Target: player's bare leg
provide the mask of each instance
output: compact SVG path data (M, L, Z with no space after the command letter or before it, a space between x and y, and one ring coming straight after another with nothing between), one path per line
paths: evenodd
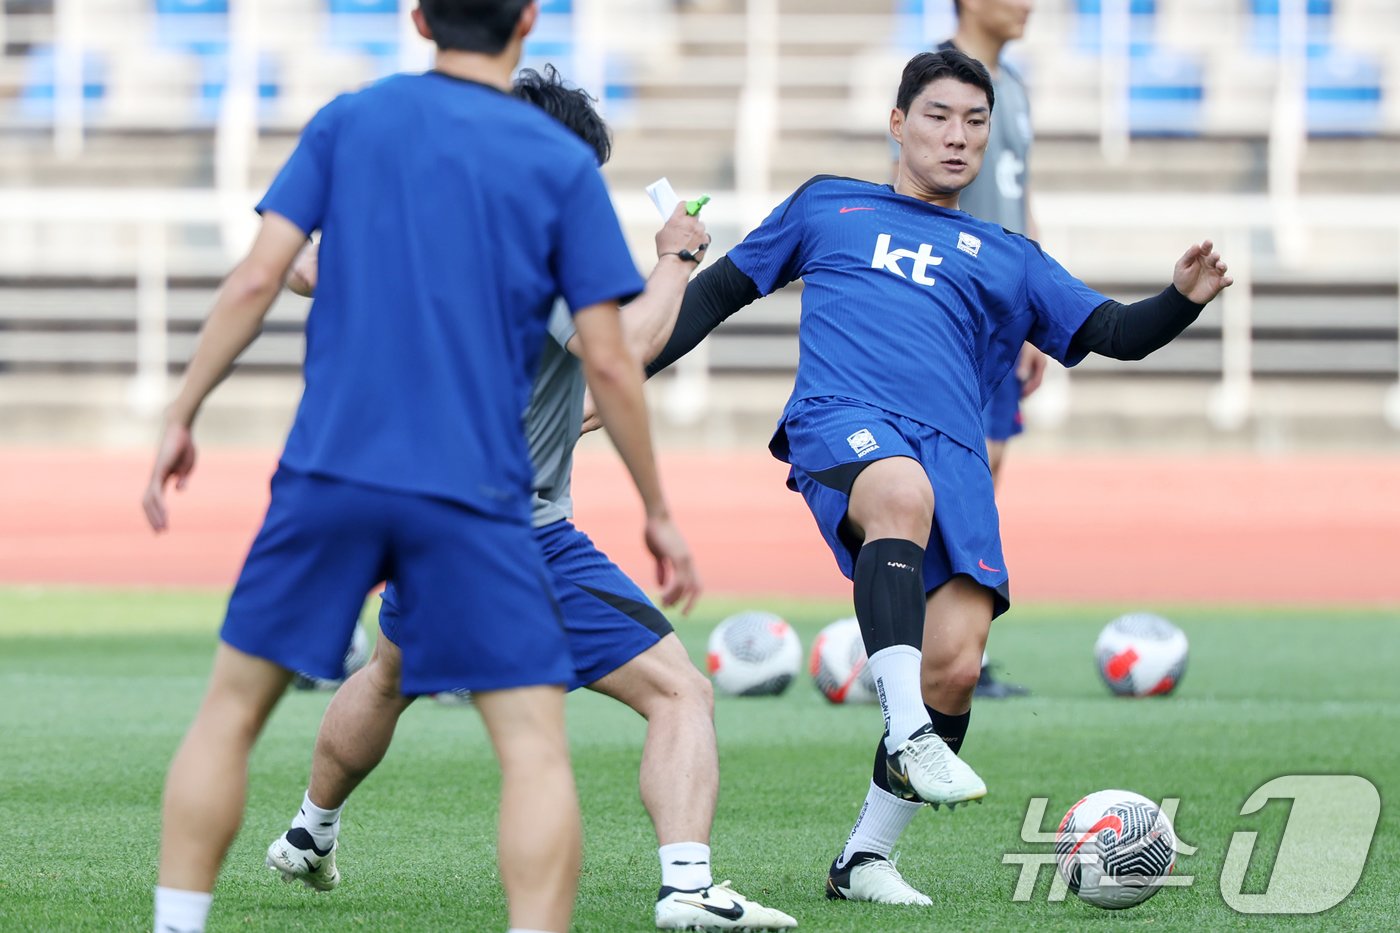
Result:
M562 933L569 928L581 860L581 822L564 727L564 689L543 686L474 693L473 698L491 737L501 769L501 799L497 849L501 879L507 897L510 927Z
M992 620L994 605L992 591L960 574L941 587L928 598L923 643L922 672L922 695L926 705L939 712L952 716L961 716L969 711L981 670L983 653Z
M341 685L330 702L318 731L307 794L291 828L268 846L265 864L288 881L298 880L314 890L329 891L341 881L335 858L341 808L356 787L374 770L389 749L398 719L413 701L400 694L401 650L380 632L371 660Z
M341 685L328 706L317 736L308 791L311 798L320 807L331 809L341 807L353 791L380 762L389 749L398 719L414 700L400 694L402 656L399 648L380 633L370 661Z
M749 900L727 886L712 883L709 843L719 784L718 754L713 719L713 690L709 680L698 671L673 632L619 668L589 685L591 689L621 701L648 720L640 772L641 797L656 830L662 863L662 884L656 910L657 927L683 929L721 924L750 929L787 929L797 925L791 916ZM707 905L733 915L732 922L707 909Z
M670 633L652 647L588 687L622 702L647 719L647 731L641 759L640 788L642 801L654 825L660 846L685 842L709 843L719 784L718 756L713 719L713 691L709 680L697 670L678 638Z
M221 643L217 648L209 686L195 718L171 764L164 790L158 888L183 892L212 892L222 861L241 823L246 797L248 761L254 743L291 678L290 671ZM157 900L158 923L161 910L159 890Z

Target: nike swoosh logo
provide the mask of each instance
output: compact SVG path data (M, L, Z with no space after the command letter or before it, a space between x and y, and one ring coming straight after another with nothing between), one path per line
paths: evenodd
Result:
M696 900L684 899L678 899L678 902L698 907L718 917L731 921L736 921L742 918L744 914L744 909L735 902L727 906L722 906L711 904Z
M841 207L839 213L843 214L855 211L872 211L876 209L870 207Z
M979 568L985 571L996 573L1002 573L1001 569L989 566L983 559L979 559L978 564Z

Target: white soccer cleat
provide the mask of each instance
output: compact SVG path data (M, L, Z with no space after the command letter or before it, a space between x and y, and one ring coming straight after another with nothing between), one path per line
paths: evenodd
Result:
M856 852L844 869L838 869L836 861L832 863L826 884L826 898L834 900L863 901L895 905L932 906L932 900L905 881L892 860L869 852Z
M904 799L927 802L935 808L945 803L951 809L958 804L980 799L987 794L986 785L973 769L955 754L929 724L915 732L887 756L887 771L892 793Z
M683 891L668 887L661 887L655 909L656 925L658 929L703 930L770 930L793 929L798 925L794 918L778 910L766 907L743 896L728 886L733 882L727 881L696 891Z
M285 882L300 881L308 887L318 891L330 891L338 885L341 879L336 865L335 854L337 843L333 842L329 849L322 850L316 846L309 832L303 828L294 827L278 838L268 847L265 863L267 867L279 873Z

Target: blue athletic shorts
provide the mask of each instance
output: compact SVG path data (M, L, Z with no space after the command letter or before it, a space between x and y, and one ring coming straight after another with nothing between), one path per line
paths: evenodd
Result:
M923 564L925 590L930 593L960 573L995 592L995 616L1009 608L1009 588L990 471L982 455L957 443L930 427L862 402L838 398L819 398L794 402L772 445L776 456L792 465L788 485L802 494L843 574L851 579L860 545L845 526L849 491L864 466L881 459L902 456L916 460L924 467L935 495L934 518Z
M988 441L1004 442L1024 431L1020 401L1023 383L1013 371L995 391L983 410L984 434Z
M465 689L482 690L568 682L573 674L564 633L543 560L528 525L489 517L449 501L304 474L281 467L273 478L271 504L230 600L221 638L229 645L287 668L326 678L341 677L343 660L367 592L391 575L413 624L402 626L394 642L403 650L403 691L409 694Z
M672 626L635 583L569 521L562 520L534 530L534 538L543 555L563 617L563 622L574 667L569 683L570 690L589 685L626 664L673 631ZM386 638L397 644L402 614L392 581L383 593L379 622Z

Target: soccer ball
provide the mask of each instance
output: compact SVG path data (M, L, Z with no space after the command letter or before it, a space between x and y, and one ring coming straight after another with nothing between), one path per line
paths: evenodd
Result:
M302 672L295 673L292 683L294 688L300 690L334 690L347 678L367 664L372 652L372 645L368 636L358 623L355 627L351 642L344 659L344 673L341 679L318 678Z
M797 635L790 625L776 614L760 611L745 611L726 618L711 633L708 644L708 668L717 690L725 694L741 696L764 696L781 694L795 677L801 662L801 646Z
M817 688L827 700L834 704L853 703L873 703L876 698L874 678L868 666L866 653L859 625L855 617L836 620L823 628L814 642L809 661L809 670Z
M1086 796L1069 809L1058 827L1055 846L1058 870L1072 892L1088 903L1106 909L1122 909L1136 906L1153 896L1174 868L1177 846L1173 826L1157 805L1147 798L1125 790L1104 790Z
M1183 677L1188 654L1188 643L1185 634L1173 624L1160 616L1146 613L1123 615L1109 623L1100 634L1094 648L1100 675L1113 693L1123 696L1165 695L1172 692Z

